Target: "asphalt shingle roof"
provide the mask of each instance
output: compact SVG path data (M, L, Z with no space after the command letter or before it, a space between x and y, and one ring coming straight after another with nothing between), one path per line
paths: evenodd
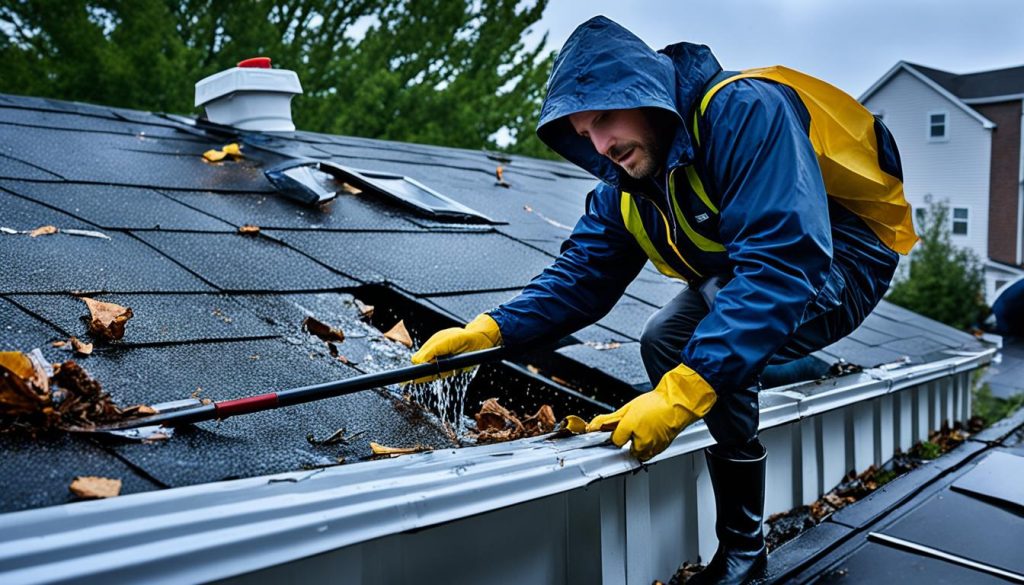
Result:
M995 70L964 74L956 74L915 64L908 64L927 76L952 94L962 99L971 99L1024 94L1024 66L1020 66Z
M27 231L43 225L103 232L109 239L59 234L41 237L0 234L0 347L24 352L39 347L51 362L73 357L49 343L69 336L88 337L80 293L134 308L124 339L77 360L123 405L183 399L202 387L201 397L223 400L333 380L406 365L409 352L382 338L379 331L360 320L353 298L376 303L380 321L410 319L418 342L438 327L465 321L511 297L555 257L596 181L569 164L465 150L300 132L291 136L232 133L172 116L11 95L0 97L0 227ZM182 429L168 442L113 444L75 436L33 441L0 434L0 448L12 455L0 459L0 512L68 502L67 486L76 475L105 475L125 479L124 493L292 470L366 456L370 440L397 446L454 444L439 423L409 414L396 391L369 392ZM648 266L609 315L564 341L559 352L547 351L500 370L482 370L466 408L472 412L479 400L496 394L523 413L547 402L556 405L556 414L592 415L650 386L638 357L638 342L645 319L682 289ZM263 169L293 157L313 157L352 167L406 175L497 221L496 225L467 225L429 219L371 194L343 195L321 207L305 207L279 194L263 175ZM852 337L818 354L824 365L841 358L867 367L907 356L915 363L935 359L949 351L978 347L973 338L884 303ZM310 315L345 330L349 338L339 347L348 365L330 357L324 344L299 330L302 319ZM583 375L598 402L573 394L525 367L533 358L553 375ZM235 141L243 142L244 160L212 164L202 161L201 152ZM315 446L306 435L322 438L341 428L367 432L346 446ZM503 164L510 189L495 184L496 165ZM237 228L248 223L262 227L257 236L238 235ZM621 342L617 349L596 349L583 342Z

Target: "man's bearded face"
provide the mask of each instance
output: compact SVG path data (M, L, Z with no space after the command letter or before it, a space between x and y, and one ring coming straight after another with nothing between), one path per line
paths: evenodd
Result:
M608 158L635 179L653 178L661 171L664 165L670 139L674 129L668 116L657 116L652 110L636 109L585 111L570 115L569 119L576 133L591 141L598 153Z

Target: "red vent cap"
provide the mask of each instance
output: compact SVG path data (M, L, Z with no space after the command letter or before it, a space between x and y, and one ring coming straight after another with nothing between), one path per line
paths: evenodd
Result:
M252 58L246 59L237 64L238 67L247 68L264 68L268 69L271 68L271 59L268 57L256 57Z

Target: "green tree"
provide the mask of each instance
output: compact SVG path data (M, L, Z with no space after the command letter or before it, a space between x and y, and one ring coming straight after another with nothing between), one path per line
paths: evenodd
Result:
M0 0L0 58L5 64L0 91L183 114L193 114L193 82L254 55L272 56L276 65L297 71L305 92L292 103L297 127L314 131L470 148L488 148L538 156L554 156L533 134L553 56L545 36L532 48L521 40L541 16L548 0L525 4L518 0L316 0L221 2L211 0ZM516 141L502 149L492 136L503 127Z
M976 254L970 249L953 246L951 240L949 226L949 205L941 201L919 211L917 230L921 240L910 257L909 274L898 277L887 298L891 302L959 329L965 329L981 322L989 312L984 300L984 269Z

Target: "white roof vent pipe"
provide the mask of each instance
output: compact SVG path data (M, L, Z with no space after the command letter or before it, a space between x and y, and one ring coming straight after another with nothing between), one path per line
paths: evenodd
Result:
M303 93L297 74L293 71L281 69L272 69L270 57L258 57L242 61L235 67L204 78L195 85L195 107L203 106L210 121L244 130L267 131L295 131L295 126L292 120L290 104L294 95Z

